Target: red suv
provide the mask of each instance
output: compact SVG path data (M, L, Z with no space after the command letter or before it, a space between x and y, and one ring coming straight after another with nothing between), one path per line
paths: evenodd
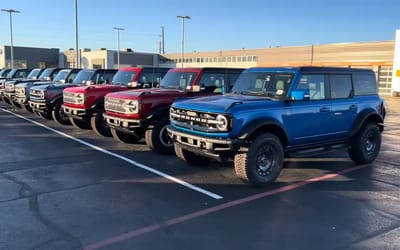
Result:
M168 70L168 68L140 67L130 67L121 69L116 73L109 84L73 87L65 89L63 93L64 112L69 118L72 124L76 127L84 129L92 128L98 135L107 136L111 136L110 128L106 126L103 116L104 110L104 97L107 93L127 90L131 88L146 88L157 87L161 80Z
M105 107L106 113L104 116L114 138L122 142L129 143L134 143L140 140L144 136L147 144L150 148L162 154L172 154L175 150L166 129L169 124L169 109L171 104L178 98L196 97L200 96L221 94L226 90L228 91L243 69L221 68L179 68L169 70L161 82L159 89L147 89L126 91L107 94L105 98Z

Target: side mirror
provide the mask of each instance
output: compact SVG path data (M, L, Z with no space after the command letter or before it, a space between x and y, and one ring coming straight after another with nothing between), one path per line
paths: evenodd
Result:
M291 95L291 99L297 101L301 101L310 100L310 90L308 89L295 89L297 90L292 91Z

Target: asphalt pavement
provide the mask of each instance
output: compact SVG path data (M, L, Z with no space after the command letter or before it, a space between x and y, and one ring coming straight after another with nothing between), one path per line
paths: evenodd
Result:
M30 249L41 250L66 249L225 249L400 249L400 98L387 97L387 102L389 109L385 124L382 149L377 160L371 164L357 166L350 160L345 152L335 152L311 158L288 158L281 175L273 186L261 188L250 187L236 178L232 165L214 162L202 167L191 167L173 156L162 156L150 151L143 142L131 145L119 143L112 138L100 137L90 130L81 130L68 126L63 126L0 102L0 250Z

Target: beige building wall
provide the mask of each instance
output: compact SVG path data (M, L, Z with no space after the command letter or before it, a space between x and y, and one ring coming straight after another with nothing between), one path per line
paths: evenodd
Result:
M378 80L380 93L385 94L390 94L392 86L392 70L395 41L378 41L376 42L368 42L346 43L315 45L280 47L259 49L205 52L197 52L185 53L183 67L240 67L247 68L255 66L269 67L280 66L329 66L370 68L375 72ZM166 65L170 67L182 67L181 57L180 53L161 54L160 65Z

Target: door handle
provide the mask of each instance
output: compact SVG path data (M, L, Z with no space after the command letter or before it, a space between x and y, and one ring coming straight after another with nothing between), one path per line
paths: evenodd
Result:
M320 109L320 112L328 112L331 110L328 108L324 107Z
M358 109L358 106L353 104L353 106L352 104L349 108L350 110L354 110Z

